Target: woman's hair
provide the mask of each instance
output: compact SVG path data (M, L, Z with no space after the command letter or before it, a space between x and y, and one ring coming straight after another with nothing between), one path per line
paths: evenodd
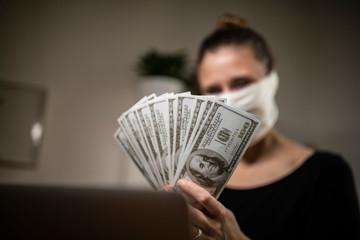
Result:
M264 64L266 70L269 74L273 68L274 61L270 50L264 38L258 33L249 27L247 23L243 18L230 14L225 14L219 19L217 28L208 36L202 42L198 56L197 64L199 65L203 59L204 55L209 51L214 51L222 46L227 46L231 45L236 46L249 46L253 50L255 58Z

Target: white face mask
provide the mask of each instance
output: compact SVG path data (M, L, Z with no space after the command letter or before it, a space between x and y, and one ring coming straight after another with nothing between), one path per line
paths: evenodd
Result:
M250 146L253 146L266 136L268 132L272 129L276 122L278 118L279 113L278 108L275 101L275 95L277 91L278 87L279 81L277 73L274 71L267 76L263 79L246 87L239 90L233 91L227 93L219 94L219 97L227 98L227 104L234 107L242 109L246 111L255 115L261 122L261 124L252 141Z

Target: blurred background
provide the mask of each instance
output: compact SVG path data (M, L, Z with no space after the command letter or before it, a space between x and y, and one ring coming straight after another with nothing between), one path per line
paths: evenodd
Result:
M21 85L30 86L46 93L42 122L44 132L34 165L0 165L0 183L63 185L131 188L149 188L148 184L132 162L126 156L113 138L119 116L144 95L136 67L139 57L153 47L162 51L185 50L190 66L194 64L198 47L204 36L214 29L218 17L225 12L235 13L246 18L249 23L266 37L276 58L276 65L280 78L280 87L277 98L281 116L276 126L282 133L298 141L341 154L346 158L354 173L359 195L360 189L360 149L359 145L360 127L359 95L360 85L360 22L359 7L351 1L227 0L219 1L175 1L165 0L143 1L135 0L129 1L11 0L0 0L0 80ZM21 128L20 123L13 118L13 129ZM0 119L9 113L2 111ZM0 147L0 153L5 150L4 145Z

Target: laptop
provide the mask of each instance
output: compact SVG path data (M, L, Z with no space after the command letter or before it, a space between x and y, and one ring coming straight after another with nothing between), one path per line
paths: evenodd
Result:
M132 190L98 189L38 186L0 185L0 239L7 239L106 239L124 239L128 240L149 239L167 239L179 240L189 239L187 208L185 201L179 194L174 193Z

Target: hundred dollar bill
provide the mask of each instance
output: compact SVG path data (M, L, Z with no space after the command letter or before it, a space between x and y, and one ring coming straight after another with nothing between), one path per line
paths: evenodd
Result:
M175 96L168 99L168 105L169 119L168 117L169 125L168 138L169 144L170 164L170 173L171 171L170 183L172 183L174 176L174 162L173 149L174 147L172 143L173 143L175 130L175 117L176 111L174 108L176 104L176 100L177 98Z
M187 126L186 133L182 144L183 146L183 150L185 149L194 130L195 128L196 130L196 123L198 122L199 118L199 116L201 116L202 109L206 102L206 99L202 97L194 96L193 97L193 106L191 110L189 120Z
M188 129L189 122L190 120L191 110L195 104L196 100L193 96L189 95L177 94L179 95L177 95L175 111L176 109L176 116L174 124L175 129L173 141L173 150L172 154L173 160L174 171L177 172L177 168L180 155L181 157L181 152L183 148L183 145L185 140L186 132Z
M184 137L183 140L180 138L175 138L174 141L174 146L177 146L178 148L176 157L175 162L177 167L179 160L179 159L183 158L184 152L188 144L191 142L192 136L196 132L197 128L196 127L199 123L202 118L206 108L207 98L191 95L193 96L187 96L186 98L191 101L190 102L192 105L192 109L191 107L190 113L186 122L185 121L186 125L181 127L182 128L186 128L186 129L183 134ZM174 175L176 175L182 169L174 167ZM173 178L171 182L171 184L175 184L175 178ZM184 105L188 108L189 105ZM179 140L179 143L175 142Z
M185 138L185 143L183 144L183 148L182 153L185 152L189 144L191 144L194 138L197 134L202 125L204 120L207 116L208 112L215 100L225 103L227 99L225 98L218 97L214 95L201 96L191 95L193 96L197 99L196 106L192 111L191 114L191 119L190 123L188 127L187 134Z
M114 136L117 141L129 155L133 161L137 160L135 163L139 168L142 173L146 168L148 176L144 175L146 179L147 179L151 186L155 186L158 188L162 186L161 182L158 181L159 176L156 176L153 164L151 163L148 151L144 145L143 139L139 134L139 128L134 121L134 116L131 116L132 110L136 107L157 97L154 93L148 96L145 96L137 102L128 110L124 113L118 118L118 122L120 126L116 132Z
M156 131L154 127L154 123L156 124L158 123L153 121L152 116L150 105L159 99L158 97L156 100L150 101L143 105L137 107L135 110L139 120L139 124L141 129L147 145L150 151L150 155L155 163L155 165L162 180L165 185L169 183L168 174L165 174L164 168L163 164L166 162L161 159L163 155L159 150L158 143L156 137L157 136Z
M135 112L133 107L131 109L124 113L120 119L118 120L121 126L122 125L123 125L125 129L129 129L133 138L133 142L135 143L137 147L140 151L143 157L143 161L146 161L150 167L151 170L156 178L157 182L162 186L164 185L164 182L157 165L155 161L145 136L142 130L142 124L138 118L136 114L136 110Z
M148 102L149 109L151 114L152 124L158 149L158 152L160 163L159 165L162 167L165 178L167 184L169 184L173 176L171 160L170 143L170 129L169 122L170 114L169 101L174 100L174 97L170 98L171 94L159 98L155 100Z
M259 126L261 122L252 115L246 112L229 106L219 101L215 101L203 125L199 131L188 151L181 160L178 167L182 169L180 176L175 176L175 179L184 178L188 179L198 184L210 192L217 199L246 150Z
M204 121L207 117L209 113L209 111L213 105L215 100L214 98L206 98L206 101L203 101L199 102L200 106L196 109L195 110L189 131L187 139L187 142L182 151L182 155L181 158L183 158L183 154L187 152L189 147L190 146L191 146L195 137L196 136L203 125ZM197 115L195 113L198 111Z
M124 127L120 126L114 135L115 138L118 143L122 148L127 155L129 156L138 168L145 178L154 189L158 189L160 187L152 174L151 169L150 171L149 166L147 166L146 162L141 161L141 160L136 152L133 147L130 141L129 140L128 136L126 136L126 131L122 128Z

